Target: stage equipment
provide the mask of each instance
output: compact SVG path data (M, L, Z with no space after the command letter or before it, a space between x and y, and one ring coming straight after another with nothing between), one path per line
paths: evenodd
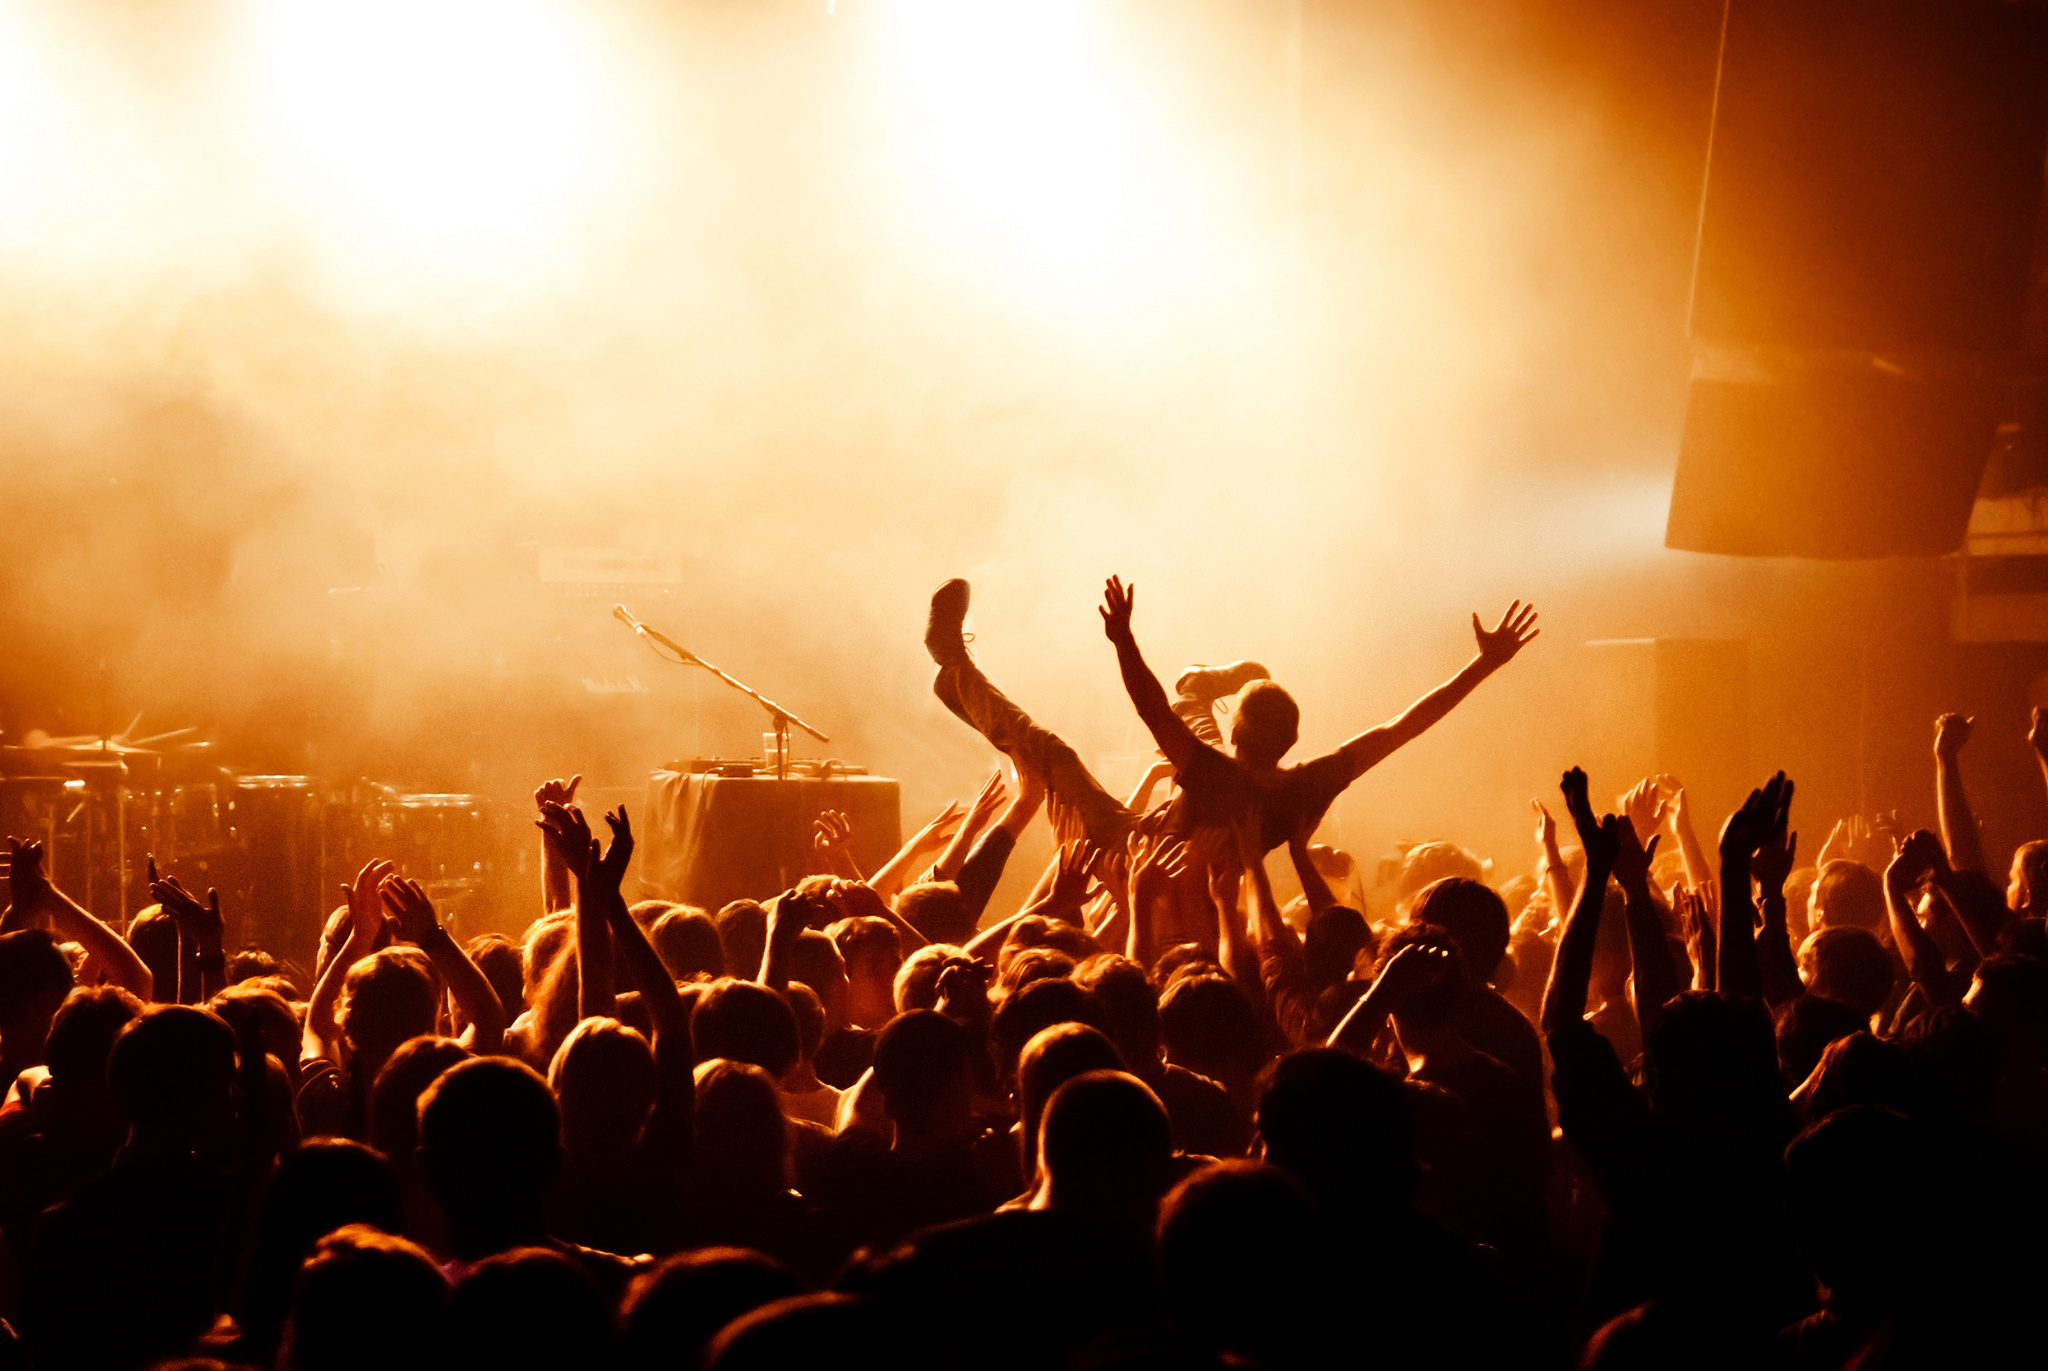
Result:
M768 763L778 780L787 780L791 763L787 736L792 723L820 742L829 744L830 739L816 728L723 670L697 656L636 619L622 604L614 605L613 615L647 642L656 655L675 664L696 666L708 671L733 688L755 700L770 713L774 726L772 734L764 736ZM675 654L673 658L662 656L663 647Z
M642 896L695 904L712 912L735 899L767 899L822 868L811 846L816 817L827 808L845 812L853 825L853 855L864 873L879 869L901 845L898 781L863 775L836 762L791 768L806 773L783 777L751 768L742 776L734 764L675 763L651 775L636 834L640 840L635 862Z
M2048 15L2033 7L1973 0L1732 0L1726 5L1690 312L1696 358L1665 543L1692 551L1835 558L1942 555L1959 547L1998 424L2041 368L2021 353L2048 136Z

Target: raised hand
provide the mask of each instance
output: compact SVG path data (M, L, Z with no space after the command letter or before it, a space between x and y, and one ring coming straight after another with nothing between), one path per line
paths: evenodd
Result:
M1939 879L1949 875L1950 866L1946 852L1938 836L1926 829L1920 829L1908 836L1884 871L1886 884L1902 892L1912 890L1929 878Z
M1783 841L1794 786L1781 770L1761 788L1753 791L1724 824L1719 845L1724 862L1732 856L1748 862L1768 843Z
M820 813L815 821L813 842L814 852L822 866L844 877L858 879L860 874L851 852L852 824L847 815L838 810L825 810Z
M385 877L378 889L384 906L396 921L400 938L414 945L425 947L443 931L432 902L421 885L411 879L393 874Z
M1493 629L1486 629L1475 611L1472 615L1471 621L1480 659L1490 668L1496 669L1506 664L1541 632L1534 627L1537 616L1536 607L1515 600Z
M16 926L24 926L26 920L37 911L50 884L43 870L44 849L40 841L22 841L9 836L5 841L5 849L9 864L8 880L12 905L10 923Z
M545 781L534 792L535 805L544 811L549 803L565 806L573 804L575 793L582 779L580 773L565 780L557 778Z
M1689 956L1694 966L1693 989L1713 989L1716 961L1716 915L1710 899L1710 890L1704 887L1697 889L1675 886L1672 893L1672 901Z
M1404 1003L1416 993L1434 984L1451 969L1450 955L1447 949L1426 944L1412 943L1400 948L1382 965L1369 993L1397 1014Z
M1531 805L1537 816L1534 838L1541 851L1547 855L1556 845L1556 826L1554 818L1540 800L1532 798Z
M1958 757L1971 736L1974 719L1954 712L1941 714L1936 721L1936 733L1934 747L1936 757L1941 760L1952 761Z
M567 870L580 881L588 878L594 840L586 818L579 809L550 799L541 803L541 817L535 824L541 829L550 849Z
M1112 576L1105 582L1104 603L1099 610L1103 620L1106 637L1114 643L1129 641L1132 636L1131 622L1134 605L1135 585L1126 586L1119 577Z
M1668 804L1659 780L1646 778L1617 800L1618 809L1628 818L1639 843L1648 844L1654 834L1661 832L1669 816Z
M207 903L202 903L182 886L175 876L161 879L152 854L147 860L147 880L151 896L173 919L180 930L203 946L216 945L225 933L218 891L209 888Z
M635 847L635 841L626 807L622 804L604 816L612 835L611 845L599 856L595 840L590 845L591 860L588 878L593 884L601 884L606 894L616 894L622 886L625 873Z
M1075 839L1061 845L1059 852L1048 905L1056 910L1078 909L1083 903L1093 871L1101 854L1100 847L1084 839Z
M1790 783L1788 781L1786 801L1777 822L1757 849L1751 861L1751 874L1767 895L1781 895L1784 884L1796 866L1798 833L1787 831Z
M1619 821L1607 822L1595 816L1590 806L1587 777L1581 768L1574 767L1563 774L1560 785L1569 815L1573 820L1590 871L1595 869L1612 874L1619 843L1617 825Z
M1614 855L1612 861L1612 873L1625 892L1631 895L1644 895L1648 894L1650 870L1662 835L1652 834L1646 846L1639 841L1636 829L1613 814L1602 818L1603 835L1611 831L1614 842Z
M383 881L395 872L394 862L374 858L361 868L354 883L342 883L341 890L350 911L354 938L360 939L364 948L372 947L382 936L384 929L384 909L380 891Z

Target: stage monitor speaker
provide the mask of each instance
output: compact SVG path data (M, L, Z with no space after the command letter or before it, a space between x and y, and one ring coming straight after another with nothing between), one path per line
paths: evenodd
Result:
M2048 140L2048 16L2038 7L1987 0L1728 0L1700 225L1691 325L1696 339L1757 345L1861 351L1993 351L2017 348Z
M2004 388L1995 382L1957 378L1911 379L1871 369L1857 372L1813 371L1764 380L1696 380L1692 383L1665 543L1677 549L1751 556L1796 556L1832 559L1943 555L1961 546L1985 461L1993 445Z

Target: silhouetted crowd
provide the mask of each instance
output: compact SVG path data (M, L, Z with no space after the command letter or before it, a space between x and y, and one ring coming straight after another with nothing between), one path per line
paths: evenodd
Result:
M636 1371L773 1367L1898 1367L2043 1364L2048 1101L2048 841L2021 846L2003 887L1990 873L1962 777L1971 720L1944 715L1932 749L1939 833L1850 816L1803 865L1789 779L1767 779L1732 816L1697 816L1676 778L1650 777L1599 814L1577 769L1562 780L1563 826L1537 803L1533 863L1484 864L1453 842L1422 843L1366 865L1312 841L1332 801L1361 774L1433 726L1536 636L1534 610L1512 606L1454 678L1327 755L1291 765L1299 709L1257 662L1188 668L1169 695L1136 646L1131 589L1111 580L1100 613L1131 700L1160 756L1123 799L985 677L966 645L967 583L941 586L926 630L940 699L1009 761L977 796L934 817L873 875L858 870L845 817L817 816L816 873L774 897L710 910L626 896L634 838L623 809L594 834L567 779L538 788L544 910L520 936L453 937L422 886L373 861L343 890L309 970L225 942L221 906L150 870L152 903L120 934L53 885L39 844L7 840L9 904L0 941L0 1371L242 1367L319 1371ZM1060 846L1021 909L988 909L1020 834L1043 812ZM1282 905L1267 865L1291 869L1303 893ZM2029 731L2048 778L2048 722Z

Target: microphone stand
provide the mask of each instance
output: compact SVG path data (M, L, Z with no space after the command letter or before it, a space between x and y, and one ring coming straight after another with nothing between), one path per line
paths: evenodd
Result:
M829 744L831 740L816 728L725 671L684 648L659 632L648 627L619 604L614 607L613 615L644 639L660 644L676 654L678 665L692 665L705 669L733 688L755 700L771 714L777 741L776 779L787 780L790 726L794 724L822 743Z

